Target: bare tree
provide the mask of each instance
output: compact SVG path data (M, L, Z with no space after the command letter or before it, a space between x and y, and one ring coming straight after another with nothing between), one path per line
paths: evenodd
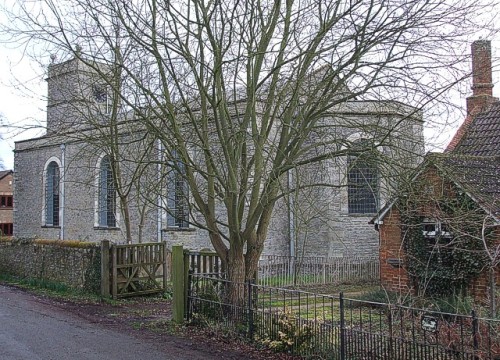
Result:
M10 32L16 41L46 45L53 52L76 55L78 43L83 49L79 57L88 64L109 64L121 81L107 81L123 108L134 112L135 122L159 140L168 159L179 158L175 165L188 183L192 210L203 216L195 225L207 230L214 248L228 266L230 280L241 282L254 276L264 244L276 201L286 194L281 185L287 172L305 164L345 156L351 144L346 139L342 127L331 114L340 106L353 99L401 99L419 108L437 98L463 77L461 44L479 28L487 29L476 21L489 13L493 5L490 1L405 0L345 1L207 1L193 0L179 1L77 0L65 1L46 0L37 2L19 1L13 12ZM366 124L361 121L355 125L375 137L371 147L383 147L400 123Z

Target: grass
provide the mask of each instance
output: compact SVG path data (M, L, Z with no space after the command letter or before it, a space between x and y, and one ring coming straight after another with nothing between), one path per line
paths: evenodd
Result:
M76 289L71 287L64 283L52 281L44 279L19 277L8 274L0 273L0 283L12 285L29 290L37 294L57 298L89 303L98 303L105 302L114 305L118 304L116 300L102 298L98 295L87 292L81 289Z
M131 298L116 300L109 298L104 298L97 294L91 293L82 289L77 289L60 282L52 281L44 279L21 277L3 273L0 273L0 284L2 283L12 285L29 290L37 294L54 297L55 298L71 300L77 302L93 303L97 304L103 302L114 306L125 303L136 303L138 300ZM172 299L172 287L170 283L166 292L160 295L164 301L168 301ZM159 298L156 296L151 296L149 297L142 297L140 301L143 302L156 302Z

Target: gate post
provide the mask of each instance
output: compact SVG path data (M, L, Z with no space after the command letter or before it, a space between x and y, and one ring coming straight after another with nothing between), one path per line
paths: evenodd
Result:
M247 313L248 319L247 317L248 327L248 336L251 341L253 340L254 334L254 319L253 306L254 300L252 294L253 289L253 285L254 285L251 280L247 280Z
M163 259L163 286L163 292L167 292L168 276L168 272L169 270L167 260L168 262L168 250L167 246L166 241L163 241L160 247L163 251L163 255L162 253Z
M343 292L340 292L339 296L339 300L340 322L340 359L343 360L346 358L345 345L346 336L345 331L345 316L344 312L345 308Z
M173 295L172 303L173 307L173 320L177 323L184 323L185 297L185 280L184 267L185 269L184 260L184 251L182 245L176 245L172 247L172 273Z
M110 269L109 258L110 260L109 252L110 240L103 240L101 243L101 297L106 298L110 297Z

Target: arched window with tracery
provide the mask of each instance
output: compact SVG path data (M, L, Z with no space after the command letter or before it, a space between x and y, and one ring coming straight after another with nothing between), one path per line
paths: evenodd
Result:
M167 226L170 228L189 228L189 203L188 205L189 190L187 182L185 178L186 174L185 164L181 161L175 149L172 153L173 159L168 162L167 175Z
M101 160L99 170L98 215L98 225L101 227L116 227L116 193L113 178L113 174L111 164L108 156L104 156Z
M56 161L51 161L48 165L46 169L45 190L45 226L59 226L59 219L60 197L60 171L59 166Z
M371 145L371 141L366 139L359 139L354 142L353 151L348 157L347 165L348 167L348 212L351 214L372 214L377 212L379 199L379 177L377 163L377 151L370 149Z

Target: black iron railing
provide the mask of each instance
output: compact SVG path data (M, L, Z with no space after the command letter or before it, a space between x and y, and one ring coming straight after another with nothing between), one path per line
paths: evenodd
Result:
M215 275L191 274L189 279L188 310L188 319L193 321L199 319L215 323L240 336L245 336L275 349L307 356L317 356L332 359L500 359L500 321L478 317L474 312L469 315L450 314L398 305L370 302L345 298L341 295L324 295L301 291L261 286L252 283L234 284Z

